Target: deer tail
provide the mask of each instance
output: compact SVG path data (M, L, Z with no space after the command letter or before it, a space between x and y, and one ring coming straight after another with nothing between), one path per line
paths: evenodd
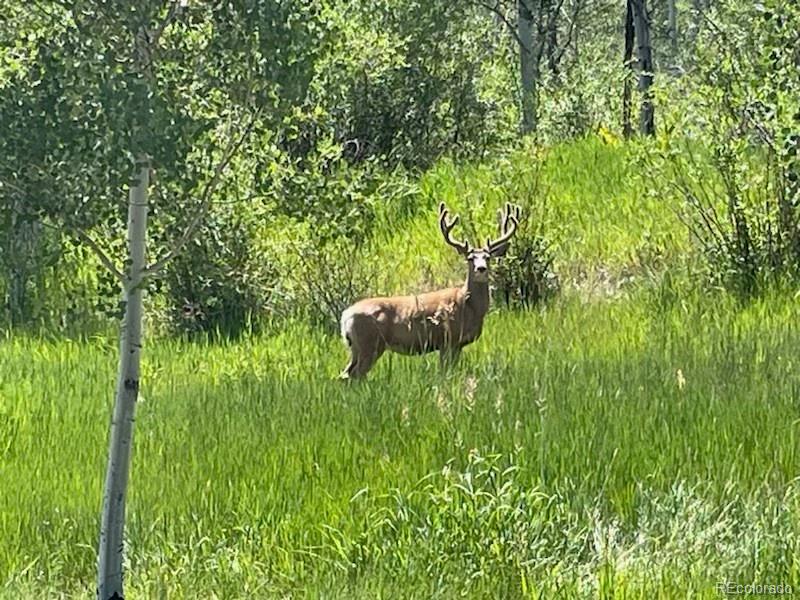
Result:
M343 311L340 324L342 337L345 343L348 347L352 346L352 339L350 333L353 319L353 315L348 308L348 310Z

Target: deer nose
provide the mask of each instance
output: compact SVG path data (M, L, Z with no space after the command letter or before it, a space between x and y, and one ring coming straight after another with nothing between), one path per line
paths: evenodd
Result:
M487 269L488 268L484 265L480 265L476 266L476 271L479 273L484 273Z

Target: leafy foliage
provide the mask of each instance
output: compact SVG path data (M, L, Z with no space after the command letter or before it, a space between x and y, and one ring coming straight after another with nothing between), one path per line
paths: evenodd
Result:
M485 95L485 72L507 57L503 45L485 42L498 37L485 13L470 3L454 3L441 0L397 2L364 0L335 3L337 14L331 16L337 32L337 41L326 59L320 62L320 70L311 89L310 99L319 111L316 128L321 127L344 146L347 158L356 162L375 156L385 163L425 167L445 152L466 156L480 155L508 135L500 125L503 119L502 105L513 99Z
M167 319L171 330L181 332L209 332L226 337L235 337L249 328L250 332L257 330L263 316L277 299L273 297L278 276L272 261L265 249L256 243L257 224L243 219L245 211L228 212L214 211L204 224L205 234L196 238L185 252L177 256L167 270L164 282L170 302L167 308Z
M694 97L702 109L698 115L686 115L678 127L699 132L708 143L699 145L683 136L665 139L653 166L687 200L682 218L706 254L713 279L744 294L751 294L776 277L800 277L800 128L800 32L800 12L794 3L777 1L761 4L722 3L708 22L708 27L699 43L704 61L700 66L702 86Z
M110 5L104 2L36 3L39 20L25 21L23 12L12 11L11 18L22 23L17 51L4 55L11 64L0 101L0 202L15 218L49 222L83 243L89 238L102 239L105 251L115 256L122 250L126 200L124 191L132 175L134 157L147 156L158 175L152 207L151 256L163 256L198 211L198 198L218 177L213 168L224 160L223 151L248 122L260 129L275 127L288 107L304 97L311 77L315 53L326 39L316 20L317 10L313 3L258 1L218 4L151 1ZM37 28L48 33L36 38L35 53L25 42L24 34ZM14 62L14 53L28 58Z
M530 217L525 217L515 238L512 248L493 270L493 278L496 288L495 297L500 299L506 306L527 308L535 306L554 295L559 286L557 277L553 270L554 255L548 242L541 232L541 228L535 228L531 223Z

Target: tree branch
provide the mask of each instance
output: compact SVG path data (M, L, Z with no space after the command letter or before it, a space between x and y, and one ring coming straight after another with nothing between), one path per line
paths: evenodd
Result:
M199 204L194 216L186 227L183 233L167 252L158 260L144 269L142 275L144 276L156 274L164 268L168 262L176 256L191 238L200 224L207 214L211 204L211 197L218 186L223 172L246 139L261 111L255 111L248 124L237 138L232 137L224 150L222 158L217 165L211 178L204 187Z
M556 64L560 64L561 61L566 51L572 43L572 41L576 23L578 19L579 13L582 6L582 0L577 0L575 3L573 13L568 26L566 42L564 44L559 50L556 55Z
M127 278L123 272L118 269L108 255L96 241L84 231L78 228L71 228L68 226L69 231L71 232L93 251L103 265L121 282L126 282Z
M64 222L59 225L50 223L45 218L38 221L45 227L62 233L65 231L77 238L92 250L98 258L103 266L119 281L124 283L128 279L122 271L118 269L107 253L98 242L82 229Z
M7 187L21 195L26 195L23 189L7 180L3 179L0 179L0 188Z
M100 261L116 278L122 282L126 280L125 276L115 265L108 255L99 244L90 235L80 228L62 222L63 228L80 240L94 252ZM21 196L25 196L24 190L18 186L6 180L0 180L0 188L7 186ZM45 220L40 218L39 220L43 225L58 229L58 227L50 224Z
M158 47L162 34L178 17L184 5L184 0L171 0L167 15L164 20L160 23L156 29L151 32L149 41L153 47Z
M526 47L517 32L517 27L514 23L510 22L501 9L499 0L493 6L480 1L481 0L468 0L470 4L481 7L493 13L500 18L500 19L506 26L509 32L521 48L525 49Z

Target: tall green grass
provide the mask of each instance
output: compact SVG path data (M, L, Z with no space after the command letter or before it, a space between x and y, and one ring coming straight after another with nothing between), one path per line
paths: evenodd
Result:
M465 352L463 364L447 375L439 372L436 358L384 357L365 383L348 386L334 380L347 355L340 341L293 323L274 335L219 346L159 340L146 348L141 403L138 408L128 522L128 586L131 597L451 597L462 594L474 597L715 597L716 581L800 583L800 487L798 483L798 332L795 301L779 296L741 308L723 297L689 297L667 306L644 288L614 302L586 302L578 296L566 297L540 312L490 314L485 335ZM46 342L16 336L0 345L0 591L3 598L90 596L116 347L111 341Z
M556 270L564 282L591 285L604 278L621 279L633 274L663 270L664 265L685 261L693 251L685 228L676 217L674 209L681 200L671 196L654 197L647 192L653 188L650 174L641 171L636 159L642 149L634 145L604 143L599 137L592 137L544 149L528 146L500 155L485 163L459 164L449 161L439 163L422 177L419 184L421 197L417 210L406 213L399 223L379 216L380 225L368 247L359 251L365 260L380 265L392 265L377 272L374 279L375 291L402 292L461 277L458 257L442 241L436 223L437 204L442 200L462 218L456 233L478 243L497 233L496 210L507 201L522 204L526 217L539 224L553 246ZM384 212L396 218L396 211L388 206Z
M668 204L639 194L631 148L589 140L550 149L543 164L533 149L523 149L482 165L442 163L421 178L416 204L385 207L377 214L374 239L360 248L360 259L379 266L369 288L375 293L413 291L457 280L463 268L434 225L436 204L442 199L463 216L466 233L488 235L494 230L493 211L518 190L526 200L556 241L557 267L565 280L596 270L635 270L657 255L663 277L640 278L603 302L576 285L538 311L490 313L481 339L466 350L458 368L442 374L436 357L384 356L365 382L349 386L335 380L348 355L340 340L298 322L273 323L264 334L216 344L150 338L144 350L142 396L137 415L127 528L127 589L131 598L205 598L292 597L717 598L716 582L789 584L800 590L800 520L797 299L782 292L742 305L723 294L694 292L673 268L691 249ZM0 598L90 597L118 346L112 335L68 342L16 335L0 339Z

